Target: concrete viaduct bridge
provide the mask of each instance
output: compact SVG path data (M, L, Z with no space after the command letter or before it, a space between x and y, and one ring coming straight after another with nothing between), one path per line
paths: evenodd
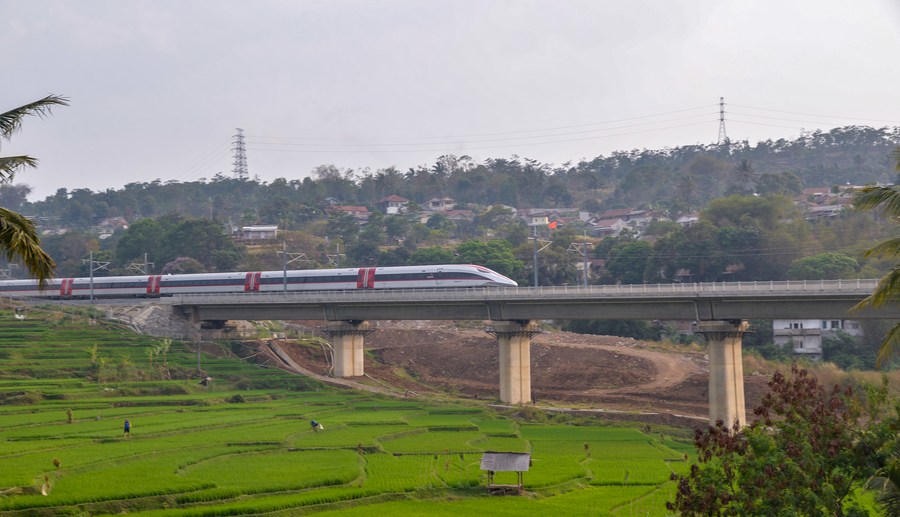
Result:
M891 307L850 312L852 307L872 292L878 280L827 280L815 281L742 282L571 287L328 291L300 293L267 293L204 295L177 295L165 301L179 308L196 323L206 320L245 320L300 319L325 320L335 348L335 375L340 377L363 376L364 336L373 330L370 320L488 320L485 331L498 339L500 350L500 400L512 404L531 403L530 339L540 332L539 320L606 319L696 320L699 333L707 338L709 362L709 420L746 423L741 348L741 338L748 328L747 319L900 319L900 307Z

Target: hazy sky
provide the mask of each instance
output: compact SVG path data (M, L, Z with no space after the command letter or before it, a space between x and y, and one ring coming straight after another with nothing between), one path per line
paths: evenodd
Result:
M718 134L718 100L725 96L727 133L733 139L795 138L801 131L854 124L900 126L900 0L408 0L357 1L325 0L0 0L0 64L4 73L0 112L52 93L69 96L72 106L57 108L48 119L28 118L21 132L0 147L3 155L27 153L40 159L39 168L21 173L16 180L34 187L31 199L41 199L61 188L118 189L130 182L191 181L233 172L232 142L238 126L245 131L250 176L263 180L303 178L321 163L356 169L431 165L440 154L470 155L476 160L517 155L556 165L621 150L715 142Z

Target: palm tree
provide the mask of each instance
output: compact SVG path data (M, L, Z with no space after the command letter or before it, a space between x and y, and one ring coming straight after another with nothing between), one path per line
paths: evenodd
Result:
M856 197L854 203L857 208L867 210L879 208L890 218L900 218L900 186L873 186L865 187ZM890 302L897 302L900 298L900 263L891 269L885 276L881 278L872 294L859 303L853 309L859 309L866 306L878 307ZM879 366L891 356L895 347L900 340L900 322L889 330L879 350L876 364ZM900 238L891 238L880 243L865 252L865 257L876 255L887 255L900 257ZM897 170L900 170L900 148L894 153L897 160Z
M42 287L46 285L47 280L52 276L55 266L53 259L41 249L38 235L32 221L17 212L0 207L0 248L4 249L8 260L20 258L31 275L37 279ZM54 105L68 106L68 99L60 96L52 95L0 114L0 138L8 141L21 127L22 119L28 115L47 116ZM27 167L36 167L37 159L26 155L4 157L0 156L0 182L11 182L18 171Z

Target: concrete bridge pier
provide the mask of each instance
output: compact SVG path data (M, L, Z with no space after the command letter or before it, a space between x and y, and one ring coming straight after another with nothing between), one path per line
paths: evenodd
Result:
M700 321L698 334L705 336L708 343L709 371L709 421L712 426L718 419L730 427L737 421L742 426L747 424L746 416L742 356L742 337L749 327L748 321L740 320L728 321Z
M527 320L525 321L499 321L493 322L485 327L485 332L497 338L499 346L500 400L509 404L522 404L532 402L531 389L530 350L531 341L533 336L541 333L540 325L536 321Z
M368 321L328 321L326 325L325 332L330 335L334 353L334 376L339 377L364 376L364 337L375 330Z

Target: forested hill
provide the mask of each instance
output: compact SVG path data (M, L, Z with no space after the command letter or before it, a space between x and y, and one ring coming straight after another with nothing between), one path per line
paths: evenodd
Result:
M648 207L667 210L672 216L705 206L709 200L729 194L801 193L802 188L895 181L893 151L900 143L900 128L876 128L852 126L824 132L810 132L795 140L787 140L684 146L669 149L623 151L559 165L548 165L523 157L492 158L478 164L466 156L443 155L433 164L408 169L350 170L324 164L313 171L298 170L293 178L282 178L271 182L241 181L222 176L193 182L157 181L128 184L122 189L99 192L60 189L56 194L34 204L26 201L29 190L25 184L0 186L0 205L37 217L50 218L67 227L88 227L110 217L123 217L129 221L176 212L184 216L212 218L240 224L276 222L289 230L321 216L327 199L347 205L363 205L372 208L385 196L398 195L420 204L434 197L451 197L464 206L499 203L518 208L541 207L575 207L591 211L620 207Z

